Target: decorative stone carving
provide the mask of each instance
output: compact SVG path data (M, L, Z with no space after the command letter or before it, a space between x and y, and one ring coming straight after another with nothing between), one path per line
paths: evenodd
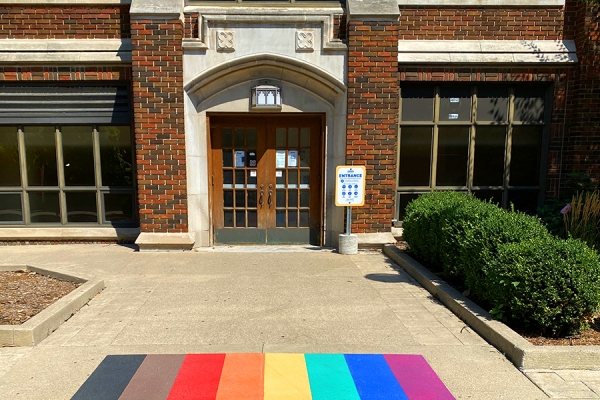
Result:
M296 51L310 52L314 51L314 32L307 30L297 30L296 33Z
M235 50L235 35L233 31L218 30L216 33L217 41L217 51L224 52L231 52Z

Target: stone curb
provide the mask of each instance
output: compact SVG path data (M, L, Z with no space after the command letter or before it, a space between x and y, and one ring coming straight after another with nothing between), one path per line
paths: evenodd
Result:
M600 346L535 346L504 324L492 319L491 315L424 267L405 253L392 245L384 245L384 253L411 276L420 284L480 335L499 350L516 366L521 369L541 369L556 370L560 369L595 370L600 364Z
M0 271L10 271L27 270L51 277L84 284L54 303L21 325L0 325L0 344L19 346L35 346L57 329L60 325L74 314L93 297L104 289L105 285L103 280L93 277L86 278L78 276L69 275L58 272L26 265L14 265L10 266L0 266Z

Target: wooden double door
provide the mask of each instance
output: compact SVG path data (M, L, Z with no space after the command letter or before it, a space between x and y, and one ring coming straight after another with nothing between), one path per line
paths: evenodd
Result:
M289 115L231 116L210 116L210 125L213 239L215 243L244 244L322 244L321 226L322 222L322 134L322 117Z

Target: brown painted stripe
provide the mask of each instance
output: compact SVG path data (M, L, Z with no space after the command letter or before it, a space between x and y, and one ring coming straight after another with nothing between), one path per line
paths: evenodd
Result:
M180 355L148 355L135 374L123 392L119 400L165 400L168 396L174 381L186 355L182 354Z

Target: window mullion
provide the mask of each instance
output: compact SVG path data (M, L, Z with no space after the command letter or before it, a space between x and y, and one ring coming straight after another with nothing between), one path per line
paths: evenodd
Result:
M27 181L26 156L25 147L24 132L21 126L17 128L18 135L17 136L18 140L20 172L22 189L22 202L24 221L26 225L30 225L29 201L27 193L28 184Z
M102 225L104 220L103 215L103 208L102 204L103 196L101 189L102 183L101 169L100 162L100 154L99 135L98 131L97 126L94 126L92 130L93 134L93 144L94 166L95 173L96 193L97 208L98 218L98 224Z
M65 183L64 174L64 165L62 143L62 136L61 132L60 127L56 127L55 132L56 157L57 161L58 184L59 188L59 207L61 214L61 224L64 225L67 223L67 217L66 196L64 192Z
M439 93L440 91L439 85L435 87L434 118L433 135L431 160L430 183L430 187L435 189L436 185L437 164L438 142L438 127L439 119L440 97Z
M508 190L510 178L510 169L512 146L512 137L514 114L514 102L515 98L514 93L514 88L509 89L509 106L508 121L507 134L505 144L505 172L504 179L503 202L503 207L508 209Z
M476 123L477 97L476 88L473 88L472 93L471 125L470 134L469 148L468 167L467 186L468 190L472 190L473 183L474 167L475 146L476 134L476 128L475 121Z

